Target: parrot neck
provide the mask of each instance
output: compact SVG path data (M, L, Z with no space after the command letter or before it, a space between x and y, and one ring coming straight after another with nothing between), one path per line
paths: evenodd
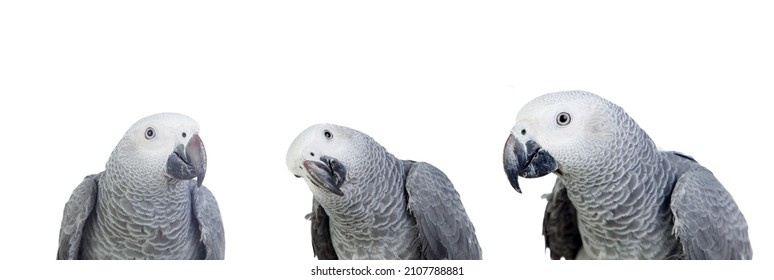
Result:
M188 181L181 181L172 186L165 185L150 187L141 183L141 180L129 182L125 174L111 172L107 169L99 183L100 187L98 192L97 205L94 210L96 221L90 224L92 228L84 238L84 242L89 243L90 252L84 252L87 258L108 258L129 259L142 258L165 259L192 259L197 257L199 253L197 246L199 238L195 223L191 216L191 191L187 185Z
M612 137L617 141L607 141L598 146L592 151L587 151L591 156L584 157L583 161L573 164L560 175L567 186L569 196L577 208L587 208L592 211L598 208L606 208L611 205L618 205L632 199L637 199L640 193L654 193L655 184L647 184L646 181L652 181L663 160L655 144L645 132L630 118L626 116L621 123L615 125L620 128Z
M675 240L661 240L665 236L671 236L671 212L668 206L668 189L663 186L674 179L667 173L658 170L668 170L657 149L640 149L638 155L622 158L639 158L640 160L621 161L611 166L605 166L606 170L593 170L584 176L580 176L565 181L569 197L577 211L579 227L583 240L583 249L588 256L606 258L662 259L671 254L671 246L662 246L663 250L648 250L642 249L660 243L671 242ZM631 242L631 236L638 237L636 242Z
M368 174L376 174L380 176L369 176L360 180L354 178L346 184L354 184L347 189L358 189L358 193L349 193L345 191L345 196L333 201L318 201L329 215L331 236L333 243L340 258L351 259L367 259L372 257L392 256L397 259L416 258L417 250L413 250L413 245L402 241L417 235L415 227L405 210L408 206L403 187L404 181L401 170L401 162L389 156L384 168L392 171L381 170L377 172L369 170ZM381 236L391 236L396 233L403 235L392 239L377 238Z
M347 181L341 187L344 196L339 196L324 190L320 191L318 187L313 187L315 198L323 207L330 216L331 220L346 223L351 223L360 220L369 220L374 216L389 215L393 209L405 209L407 202L405 201L403 188L404 182L401 162L389 154L377 164L368 164L382 167L378 170L348 167ZM386 209L384 205L391 205Z

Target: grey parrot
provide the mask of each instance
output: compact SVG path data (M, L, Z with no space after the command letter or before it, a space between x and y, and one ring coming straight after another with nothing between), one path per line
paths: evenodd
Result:
M504 148L503 162L505 171L512 187L521 193L517 177L534 178L553 173L558 177L546 207L543 225L543 234L552 259L752 259L752 253L746 221L732 197L710 171L688 156L675 151L660 151L649 137L622 108L603 98L588 92L571 91L546 94L531 101L520 110Z
M481 250L473 226L453 185L443 172L428 163L397 159L369 136L359 131L345 127L331 124L318 124L310 127L300 133L288 149L286 160L287 168L297 177L304 179L313 195L312 212L307 217L311 222L313 252L318 259L481 259Z
M65 206L60 231L57 259L223 259L225 250L224 230L218 205L212 193L202 185L207 165L206 152L200 136L198 123L190 117L175 113L160 113L143 118L132 125L114 149L105 166L105 170L97 174L87 176L76 188Z

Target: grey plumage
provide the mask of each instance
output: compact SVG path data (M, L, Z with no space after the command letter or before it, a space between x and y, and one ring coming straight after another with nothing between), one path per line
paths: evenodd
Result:
M287 167L295 176L304 178L313 194L312 213L306 216L312 221L312 242L314 254L320 259L481 259L481 252L473 225L469 219L456 190L444 173L428 163L397 159L370 137L361 132L346 127L329 124L319 124L306 129L292 143L287 154Z
M512 186L519 192L518 177L532 178L554 173L558 176L553 192L548 195L543 228L547 248L551 249L551 258L580 259L752 259L752 253L745 220L731 196L711 172L691 158L676 152L660 151L646 133L618 106L592 93L575 91L546 94L526 104L519 113L504 150L504 168Z
M192 119L184 115L172 113L161 113L141 119L128 130L111 155L103 172L87 176L74 191L64 209L60 233L57 259L223 259L225 250L224 232L218 205L213 195L202 183L206 170L206 153L200 137L198 124Z

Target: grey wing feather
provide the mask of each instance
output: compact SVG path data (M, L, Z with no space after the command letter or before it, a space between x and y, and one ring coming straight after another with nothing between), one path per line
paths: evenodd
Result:
M557 178L553 191L548 195L546 208L543 223L543 233L545 240L545 245L550 251L551 259L557 260L563 258L567 260L575 259L577 254L582 246L581 236L578 227L576 209L569 199L566 189L559 178Z
M338 257L333 246L330 234L329 222L329 218L323 207L315 200L313 198L313 207L312 212L307 215L306 218L311 221L311 230L312 244L314 255L320 260L337 260Z
M682 258L687 259L752 259L752 251L748 235L748 227L745 219L732 197L711 172L703 168L699 167L684 173L677 181L671 197L671 207L674 217L674 225L673 232L681 243L683 252Z
M87 176L76 188L73 192L64 209L62 221L60 229L57 259L64 260L72 260L80 258L80 250L83 231L86 224L90 222L91 214L94 208L96 202L98 186L98 180L102 173Z
M190 186L192 188L193 206L194 214L199 226L200 234L200 238L205 250L204 259L213 260L223 260L225 256L225 235L222 220L217 201L211 192L205 186L197 187L197 183L193 182Z
M467 215L459 196L453 185L443 172L429 164L421 162L404 161L406 168L406 190L408 198L408 208L415 218L418 225L422 255L425 259L482 259L482 253L475 232L474 226Z

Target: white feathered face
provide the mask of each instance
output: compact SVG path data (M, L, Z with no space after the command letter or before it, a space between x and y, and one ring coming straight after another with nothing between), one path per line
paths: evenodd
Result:
M374 159L369 157L378 153L373 153L375 148L382 148L368 136L356 130L341 126L330 124L317 124L306 129L297 136L289 148L286 157L287 169L297 177L304 178L313 193L326 196L333 194L340 196L344 195L342 187L352 174L360 173L365 166L364 162Z
M143 118L131 126L115 149L108 163L108 169L119 170L127 172L126 176L131 176L147 182L160 179L173 180L188 180L198 177L200 186L206 171L206 153L199 134L199 126L196 121L185 115L174 113L160 113Z
M607 148L615 138L617 124L614 118L620 108L592 93L576 91L574 92L562 92L547 94L537 98L526 104L519 112L504 150L504 165L512 186L519 191L516 175L527 178L540 177L552 172L562 173L572 170L582 170L591 162L608 154Z
M562 163L570 164L576 154L590 156L597 152L598 148L604 146L599 144L608 141L614 136L614 122L611 118L608 102L595 95L582 92L573 92L544 95L525 105L519 113L511 132L518 139L523 143L529 140L535 141Z

